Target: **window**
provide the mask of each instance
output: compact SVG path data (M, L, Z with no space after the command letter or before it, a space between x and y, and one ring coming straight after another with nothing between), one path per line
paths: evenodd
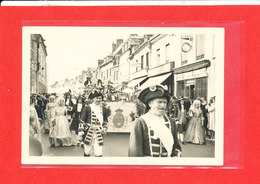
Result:
M138 66L139 68L138 64L139 66L138 61L137 59L136 62L136 73L138 70Z
M193 57L193 36L191 35L183 35L181 39L181 64L183 65L188 63L194 60Z
M160 65L160 49L157 49L156 57L157 59L157 65Z
M180 96L184 96L184 81L178 81L177 84L177 96L179 97Z
M118 71L116 71L116 80L118 80Z
M149 53L150 52L146 53L146 67L149 68Z
M144 56L142 54L141 59L141 71L144 67L144 59L143 61Z
M204 35L198 34L200 35L196 35L196 60L199 60L204 58L205 54L205 35Z
M216 50L217 46L216 45L216 35L213 35L213 45L212 54L214 58L216 55Z
M165 61L168 62L169 62L169 44L170 46L169 42L167 45L166 43L165 50Z

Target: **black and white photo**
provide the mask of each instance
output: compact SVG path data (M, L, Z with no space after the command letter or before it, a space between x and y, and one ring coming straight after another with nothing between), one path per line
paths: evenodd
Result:
M161 27L65 27L23 26L22 106L22 164L61 164L84 165L223 165L224 89L224 28Z

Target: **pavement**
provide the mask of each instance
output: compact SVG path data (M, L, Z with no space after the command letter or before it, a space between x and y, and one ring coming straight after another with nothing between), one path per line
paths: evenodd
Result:
M128 133L109 133L104 137L103 156L104 157L108 156L113 157L127 157L128 155L128 146L130 134ZM48 134L42 133L42 138L43 156L67 156L67 157L71 156L75 157L76 156L82 157L83 155L83 148L75 146L65 147L50 147L49 141L48 138ZM187 143L185 145L181 144L182 150L182 156L185 157L214 157L215 150L214 141L207 140L207 144L205 145L198 145Z

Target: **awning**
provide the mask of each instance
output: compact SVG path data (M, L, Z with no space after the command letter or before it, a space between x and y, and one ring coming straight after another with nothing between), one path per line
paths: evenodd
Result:
M145 79L148 77L140 77L142 78L135 79L130 82L127 86L131 88L136 86L137 85Z
M149 78L146 82L139 87L139 89L143 90L144 89L151 86L158 85L159 85L165 81L172 73L168 73L163 75L162 75Z

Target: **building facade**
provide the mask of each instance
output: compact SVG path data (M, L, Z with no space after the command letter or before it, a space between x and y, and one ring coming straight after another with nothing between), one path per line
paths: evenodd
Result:
M215 95L215 76L216 60L214 44L215 44L215 36L211 34L192 34L188 35L180 35L180 47L179 53L181 53L180 58L180 62L176 62L175 68L174 69L175 79L174 81L176 86L175 91L176 96L185 96L192 100L203 97L208 100Z
M128 39L120 44L112 45L112 53L103 59L98 61L97 78L101 79L105 85L110 82L117 85L128 83L128 87L137 90L141 90L151 85L160 84L166 87L172 96L180 97L181 96L186 97L192 100L203 97L208 100L215 95L215 73L217 61L216 48L216 36L212 34L150 34L148 35L130 35Z
M30 92L35 94L40 93L47 93L48 91L47 72L47 64L46 59L47 53L46 46L44 42L45 41L42 36L41 34L32 34L31 36L31 40L30 69L30 74L31 72L30 79Z
M136 64L132 65L131 64L129 60L129 56L133 51L136 48L142 43L144 38L141 36L136 35L132 34L134 35L130 35L128 39L124 41L123 39L118 39L115 41L117 42L112 44L112 53L107 56L103 59L98 61L97 74L97 78L101 80L103 85L105 86L112 85L119 88L130 81L130 75L131 71L136 69Z
M150 60L148 70L148 75L149 79L141 86L142 89L149 86L150 85L157 84L161 84L166 87L171 95L174 95L174 82L173 84L174 77L173 70L176 59L177 60L175 52L176 52L176 39L174 35L164 34L157 34L152 37L149 41L150 55Z

